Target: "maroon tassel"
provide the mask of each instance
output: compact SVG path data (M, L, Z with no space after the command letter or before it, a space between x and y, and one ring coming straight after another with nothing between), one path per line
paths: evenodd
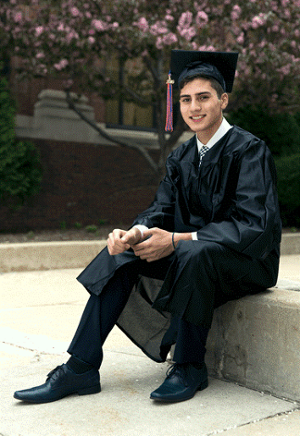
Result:
M172 132L173 130L173 113L172 94L172 85L174 84L174 80L171 79L171 72L169 72L168 76L168 80L166 81L167 87L167 107L166 122L165 131L169 131Z

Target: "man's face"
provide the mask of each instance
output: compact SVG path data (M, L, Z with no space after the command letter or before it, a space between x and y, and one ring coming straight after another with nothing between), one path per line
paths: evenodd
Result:
M196 133L198 138L202 143L206 144L218 129L222 122L223 117L222 112L226 107L228 103L228 96L225 92L219 99L216 91L212 87L209 80L200 78L196 78L196 79L186 84L180 91L180 108L183 119L190 129Z

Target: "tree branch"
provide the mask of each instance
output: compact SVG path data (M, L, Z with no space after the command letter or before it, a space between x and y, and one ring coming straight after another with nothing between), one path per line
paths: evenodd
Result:
M70 91L66 91L66 100L70 109L74 111L80 118L88 124L95 130L96 130L99 135L108 140L120 146L129 148L137 150L146 160L151 167L153 171L157 174L159 170L158 166L152 158L145 148L133 143L127 143L119 140L106 133L105 131L94 122L84 115L76 106L70 95Z
M145 105L145 104L149 105L154 106L154 104L145 99L140 96L135 92L131 89L125 85L124 84L122 88L126 91L126 93L130 95L135 101L139 101L141 103Z

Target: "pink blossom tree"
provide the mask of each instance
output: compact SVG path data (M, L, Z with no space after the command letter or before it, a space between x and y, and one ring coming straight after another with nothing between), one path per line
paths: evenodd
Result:
M121 95L128 100L155 107L157 131L160 154L158 162L154 161L146 149L135 146L145 157L156 174L161 175L166 157L184 130L183 121L179 118L173 133L164 132L166 83L171 49L209 50L216 51L238 51L240 55L234 93L231 98L231 107L239 108L243 105L259 105L269 111L295 111L299 109L300 48L299 42L300 0L250 0L246 2L235 0L161 0L157 2L142 0L54 0L50 1L24 0L11 0L0 7L0 26L1 44L12 55L22 57L22 71L33 76L56 74L62 74L65 79L65 89L69 93L74 83L84 91L97 91L103 98ZM127 71L128 81L122 88L105 67L105 59L116 55ZM119 143L120 145L134 146L130 144ZM100 135L105 133L98 128Z

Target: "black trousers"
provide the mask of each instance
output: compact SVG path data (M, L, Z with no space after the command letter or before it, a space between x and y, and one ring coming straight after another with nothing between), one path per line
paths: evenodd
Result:
M91 294L83 313L78 327L73 339L68 349L68 353L75 356L99 369L103 359L103 345L108 335L116 323L128 299L138 274L128 268L124 268L119 272L117 272L113 278L107 284L99 296ZM173 318L169 329L165 335L163 342L171 344L176 343L173 358L176 363L195 362L204 362L206 340L209 330L192 324L184 320L177 318Z

